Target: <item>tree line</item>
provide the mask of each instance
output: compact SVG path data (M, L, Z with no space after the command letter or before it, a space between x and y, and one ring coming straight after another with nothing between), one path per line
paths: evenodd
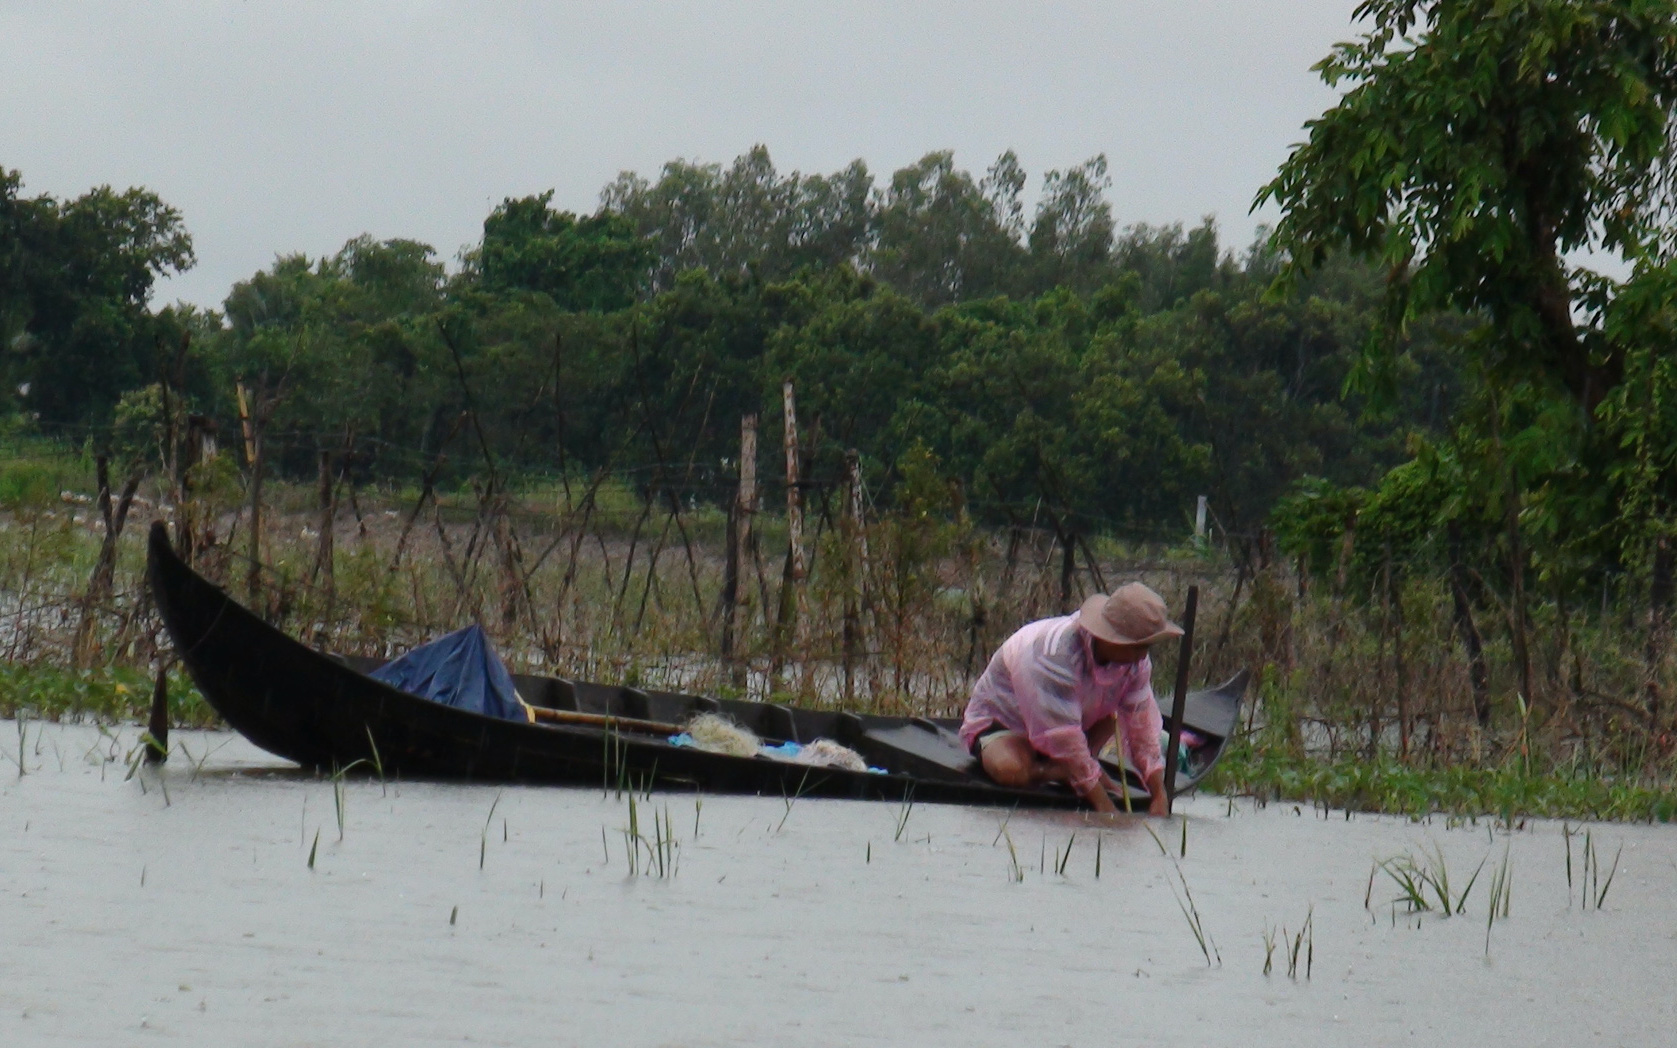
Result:
M1400 459L1410 430L1439 430L1460 387L1448 340L1429 328L1406 339L1407 394L1376 417L1341 392L1379 318L1379 274L1349 258L1308 279L1287 299L1268 294L1281 260L1262 242L1237 255L1220 244L1215 225L1115 228L1103 157L1047 176L1031 222L1020 199L1027 176L1010 152L977 179L935 152L877 186L860 160L831 175L779 174L761 146L726 167L671 161L654 181L627 173L603 189L596 214L557 211L549 193L502 202L452 274L428 244L359 237L328 257L286 256L231 288L220 310L145 307L152 280L192 263L182 218L146 190L99 190L73 201L23 197L18 173L5 176L5 399L36 425L143 453L155 446L168 393L237 441L243 413L266 434L270 467L307 475L324 450L365 481L413 483L447 457L441 479L462 480L486 460L529 473L682 464L684 476L728 484L737 468L739 417L751 413L776 426L783 380L796 383L812 482L837 475L845 451L856 449L873 486L887 498L905 460L929 465L968 510L987 520L1154 538L1180 538L1200 494L1225 530L1251 532L1301 476L1363 484Z

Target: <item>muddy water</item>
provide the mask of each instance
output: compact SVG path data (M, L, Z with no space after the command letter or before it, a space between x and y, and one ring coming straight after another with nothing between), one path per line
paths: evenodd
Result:
M637 807L643 830L666 811L678 843L673 875L628 876L623 839L628 803L597 789L507 788L355 780L344 783L341 841L333 783L300 774L229 735L180 733L167 769L124 778L135 731L27 725L22 761L0 760L0 1044L555 1045L1546 1044L1669 1045L1677 1006L1677 828L1593 827L1603 869L1624 849L1602 909L1580 910L1567 885L1561 825L1536 822L1513 834L1373 818L1194 799L1184 804L1188 841L1180 872L1138 820L1098 830L1076 815L1014 814L988 810L916 806L906 816L891 804L707 796L659 795ZM1460 917L1405 917L1382 874L1364 908L1373 861L1440 848L1457 890L1485 855L1493 856ZM1280 943L1264 976L1265 928L1297 929L1313 913L1313 960L1292 979ZM1506 846L1513 875L1512 914L1485 934L1486 885ZM1184 881L1215 955L1209 967L1178 903ZM1174 853L1181 849L1181 821L1151 824ZM17 727L0 721L0 753L17 755ZM1075 831L1063 875L1053 866Z

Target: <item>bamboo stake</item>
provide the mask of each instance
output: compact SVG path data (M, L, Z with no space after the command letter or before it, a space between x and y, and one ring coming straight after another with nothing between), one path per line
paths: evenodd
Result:
M854 665L863 646L861 615L868 565L868 553L864 514L864 504L859 457L856 448L846 451L845 461L847 488L847 511L843 519L846 531L849 577L844 596L843 666L845 700L848 705L854 701Z
M803 543L798 439L794 384L789 378L783 384L784 440L788 538L788 553L780 603L775 663L771 671L771 686L784 658L789 636L799 653L807 653L807 608L803 585L807 572ZM800 660L802 668L800 685L807 690L810 672L809 660L805 657Z
M757 492L756 487L757 415L752 413L742 415L738 489L730 514L729 545L724 579L721 654L724 661L729 663L736 688L746 684L745 664L736 658L740 631L739 611L742 604L741 593L748 570L752 546L752 519L756 509Z
M1180 643L1175 693L1168 731L1167 751L1165 755L1165 791L1169 803L1174 803L1179 748L1186 702L1195 621L1199 594L1197 585L1190 585L1182 625L1184 631Z

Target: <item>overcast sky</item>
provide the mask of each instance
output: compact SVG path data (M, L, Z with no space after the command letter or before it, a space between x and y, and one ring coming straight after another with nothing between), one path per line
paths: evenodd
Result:
M199 255L197 268L159 287L157 298L218 306L230 286L287 253L328 254L359 233L424 240L448 260L480 235L482 218L503 198L554 189L556 207L592 212L602 186L624 169L652 176L670 158L727 162L756 143L766 144L780 171L831 172L860 156L883 184L892 171L935 149L954 149L957 164L979 174L1006 148L1016 150L1036 192L1042 173L1106 152L1114 184L1109 194L1119 224L1186 222L1214 213L1230 247L1247 245L1259 220L1247 208L1311 118L1334 101L1309 68L1334 42L1352 37L1354 0L1115 0L1088 3L962 2L697 3L278 0L122 3L0 0L0 165L22 171L26 193L73 197L98 184L147 186L182 211Z

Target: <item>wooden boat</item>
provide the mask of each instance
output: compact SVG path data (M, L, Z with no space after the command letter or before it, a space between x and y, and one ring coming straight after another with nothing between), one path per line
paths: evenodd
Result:
M517 783L627 784L721 792L1037 807L1074 807L1083 803L1066 788L1008 789L989 781L957 738L958 720L879 716L711 698L630 687L514 674L515 687L530 706L594 723L522 723L460 710L406 693L365 675L377 661L331 656L308 647L266 623L195 572L175 553L160 522L149 537L148 576L155 602L178 654L199 690L230 726L263 749L304 766L329 770L357 764L393 776ZM718 754L673 744L668 735L637 722L680 724L702 711L723 713L768 741L832 739L858 752L875 771L861 772ZM1183 725L1201 740L1178 775L1178 792L1193 786L1215 765L1236 725L1247 676L1244 671L1219 688L1189 694ZM1148 793L1132 770L1108 763L1114 781L1127 782L1132 806L1145 807Z

